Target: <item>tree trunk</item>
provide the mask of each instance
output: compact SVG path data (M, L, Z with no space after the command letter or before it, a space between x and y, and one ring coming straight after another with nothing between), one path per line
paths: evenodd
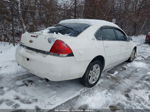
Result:
M21 2L22 1L18 0L18 7L19 19L20 20L23 32L23 33L26 32L26 26L22 16L21 6Z

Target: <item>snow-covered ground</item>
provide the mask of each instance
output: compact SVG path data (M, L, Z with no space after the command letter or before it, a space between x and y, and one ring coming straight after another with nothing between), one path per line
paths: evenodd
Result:
M19 66L17 64L15 60L15 53L17 46L15 47L12 46L7 43L0 43L0 109L27 109L33 109L38 108L47 109L51 109L67 101L80 94L80 92L84 89L82 85L79 84L77 80L72 81L58 82L48 82L45 80L29 73L25 70Z
M125 63L107 72L103 73L102 77L99 82L97 86L91 89L84 88L79 82L78 80L59 82L48 82L45 80L31 74L16 64L15 57L15 51L17 46L15 47L6 43L0 43L0 109L15 109L13 108L22 109L40 109L38 108L47 109L51 109L55 108L56 110L77 109L110 109L114 110L123 109L150 109L150 50L150 45L144 44L145 36L137 36L132 38L138 45L138 56L136 60L132 63Z

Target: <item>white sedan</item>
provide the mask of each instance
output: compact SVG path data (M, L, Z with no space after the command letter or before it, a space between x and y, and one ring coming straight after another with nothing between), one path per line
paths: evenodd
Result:
M136 45L132 41L120 27L113 23L101 20L77 19L68 19L70 20L65 20L55 25L44 30L38 32L30 33L26 32L26 33L22 35L20 46L17 48L16 55L16 59L19 65L23 67L33 74L34 74L40 77L48 79L52 81L59 81L75 79L80 78L83 85L87 87L92 87L99 81L102 71L109 69L127 60L131 62L135 59L137 50Z

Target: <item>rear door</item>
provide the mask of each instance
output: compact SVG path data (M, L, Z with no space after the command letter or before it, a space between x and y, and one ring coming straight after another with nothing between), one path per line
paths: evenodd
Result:
M108 66L108 68L116 65L119 63L120 63L121 59L120 44L121 43L118 43L115 32L114 33L114 28L112 27L105 27L101 28L101 35L103 42L103 44L105 51L107 61L106 62L106 66Z

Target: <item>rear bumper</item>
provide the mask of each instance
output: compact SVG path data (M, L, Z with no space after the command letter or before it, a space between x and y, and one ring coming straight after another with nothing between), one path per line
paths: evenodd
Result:
M17 63L26 69L33 74L43 78L46 78L52 81L60 81L74 79L82 77L86 69L88 62L80 62L76 61L75 57L59 57L43 54L32 51L20 46L17 49L16 53L16 57Z
M146 43L150 43L150 40L145 40Z

